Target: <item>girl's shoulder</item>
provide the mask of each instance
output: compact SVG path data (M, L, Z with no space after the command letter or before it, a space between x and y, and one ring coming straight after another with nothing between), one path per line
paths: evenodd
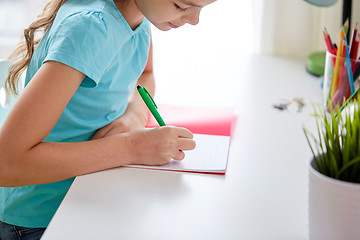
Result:
M96 19L103 21L110 21L116 18L117 13L117 9L111 0L67 0L64 4L59 10L55 19L54 24L55 26L61 24L65 20L72 18L76 18L75 21L96 21Z
M104 28L109 36L110 37L116 37L122 36L123 39L125 36L131 37L134 33L112 0L67 0L58 12L52 27L52 31L57 31L58 26L65 25L61 28L79 28L80 25L81 31L95 31L100 29L98 28ZM151 24L145 18L139 30L143 30L148 33ZM86 26L85 28L81 28L81 26Z

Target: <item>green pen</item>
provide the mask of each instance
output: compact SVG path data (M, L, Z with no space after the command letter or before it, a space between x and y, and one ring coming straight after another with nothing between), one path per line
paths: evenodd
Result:
M157 121L160 126L166 126L165 122L163 120L157 110L157 108L158 108L150 94L145 87L142 87L139 85L138 84L137 89L140 95L149 109L152 114Z

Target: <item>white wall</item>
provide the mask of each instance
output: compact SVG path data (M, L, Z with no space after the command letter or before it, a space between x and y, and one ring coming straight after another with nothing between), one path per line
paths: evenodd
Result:
M166 47L171 45L172 39L180 40L182 44L177 46L178 52L182 53L183 49L191 45L202 45L197 47L198 51L204 52L206 48L211 47L212 51L219 52L229 51L234 52L250 51L249 47L242 49L240 42L246 40L241 38L240 32L247 32L247 34L252 34L249 22L251 21L251 1L227 0L220 0L203 9L201 17L200 24L195 27L187 26L179 29L164 33L158 33L154 29L154 38L161 43L157 47L157 51L161 51L166 48L166 53L171 47ZM0 58L6 58L18 41L22 39L23 30L32 22L41 11L47 0L0 0ZM217 46L212 45L215 42Z
M156 98L158 102L177 104L180 102L184 105L207 105L207 101L211 98L216 98L216 105L229 105L233 104L237 92L231 87L234 74L240 70L239 61L246 58L247 55L253 52L252 13L252 1L248 0L217 0L216 2L204 8L201 13L199 24L195 26L186 25L178 29L174 29L167 32L162 32L154 28L152 29L154 45L154 68L157 85L156 90ZM205 99L199 99L199 94ZM218 96L227 96L226 98Z
M166 32L162 32L154 28L152 28L154 49L154 66L157 88L156 98L158 102L173 103L181 102L188 105L200 104L201 100L194 102L192 98L188 98L183 95L196 96L199 87L226 92L231 80L225 77L229 71L236 72L237 62L228 60L234 56L246 55L252 52L252 13L250 0L217 0L216 2L204 8L200 17L200 23L196 26L187 25L183 27ZM16 43L22 38L23 29L29 25L42 10L46 0L0 0L0 58L6 58L15 47ZM233 99L227 98L219 101L220 105L225 104L229 105ZM231 61L230 65L224 65L224 61ZM216 92L208 94L216 95Z
M43 7L47 0L0 0L0 58L7 58L14 49L16 45L22 38L23 31L26 27L30 25L31 23L42 10Z
M252 0L254 4L253 11L254 9L255 42L254 47L256 52L288 56L297 56L306 57L310 53L326 49L322 30L326 27L334 42L338 42L339 32L342 22L342 12L343 0L339 0L333 5L329 7L320 7L312 5L302 0ZM355 25L355 21L360 23L360 0L352 0L352 22L351 31Z

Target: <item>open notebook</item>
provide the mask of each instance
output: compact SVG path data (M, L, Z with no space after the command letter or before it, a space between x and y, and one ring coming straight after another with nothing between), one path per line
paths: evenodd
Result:
M187 107L164 105L159 105L159 111L167 125L184 127L187 128L194 133L194 139L196 142L196 147L194 150L185 152L185 159L178 161L171 159L167 165L157 166L131 165L126 165L126 167L175 171L204 173L221 174L225 174L226 170L230 141L231 130L234 120L234 113L232 108L223 108L219 109L211 108ZM146 127L159 127L155 120L151 117Z
M230 136L205 135L203 134L194 134L194 139L196 142L196 147L194 150L185 152L185 157L183 160L179 161L171 159L169 163L165 165L159 166L130 165L126 165L129 167L133 167L147 169L153 169L175 171L195 172L204 173L225 174L227 165L228 154L230 141Z

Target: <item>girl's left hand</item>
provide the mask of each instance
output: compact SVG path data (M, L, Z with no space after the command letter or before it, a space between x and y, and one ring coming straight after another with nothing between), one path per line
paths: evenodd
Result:
M97 132L93 135L92 140L111 136L117 134L119 134L131 131L142 128L144 128L147 122L147 118L141 115L131 111L126 111L123 115L114 121L107 125L97 130Z

